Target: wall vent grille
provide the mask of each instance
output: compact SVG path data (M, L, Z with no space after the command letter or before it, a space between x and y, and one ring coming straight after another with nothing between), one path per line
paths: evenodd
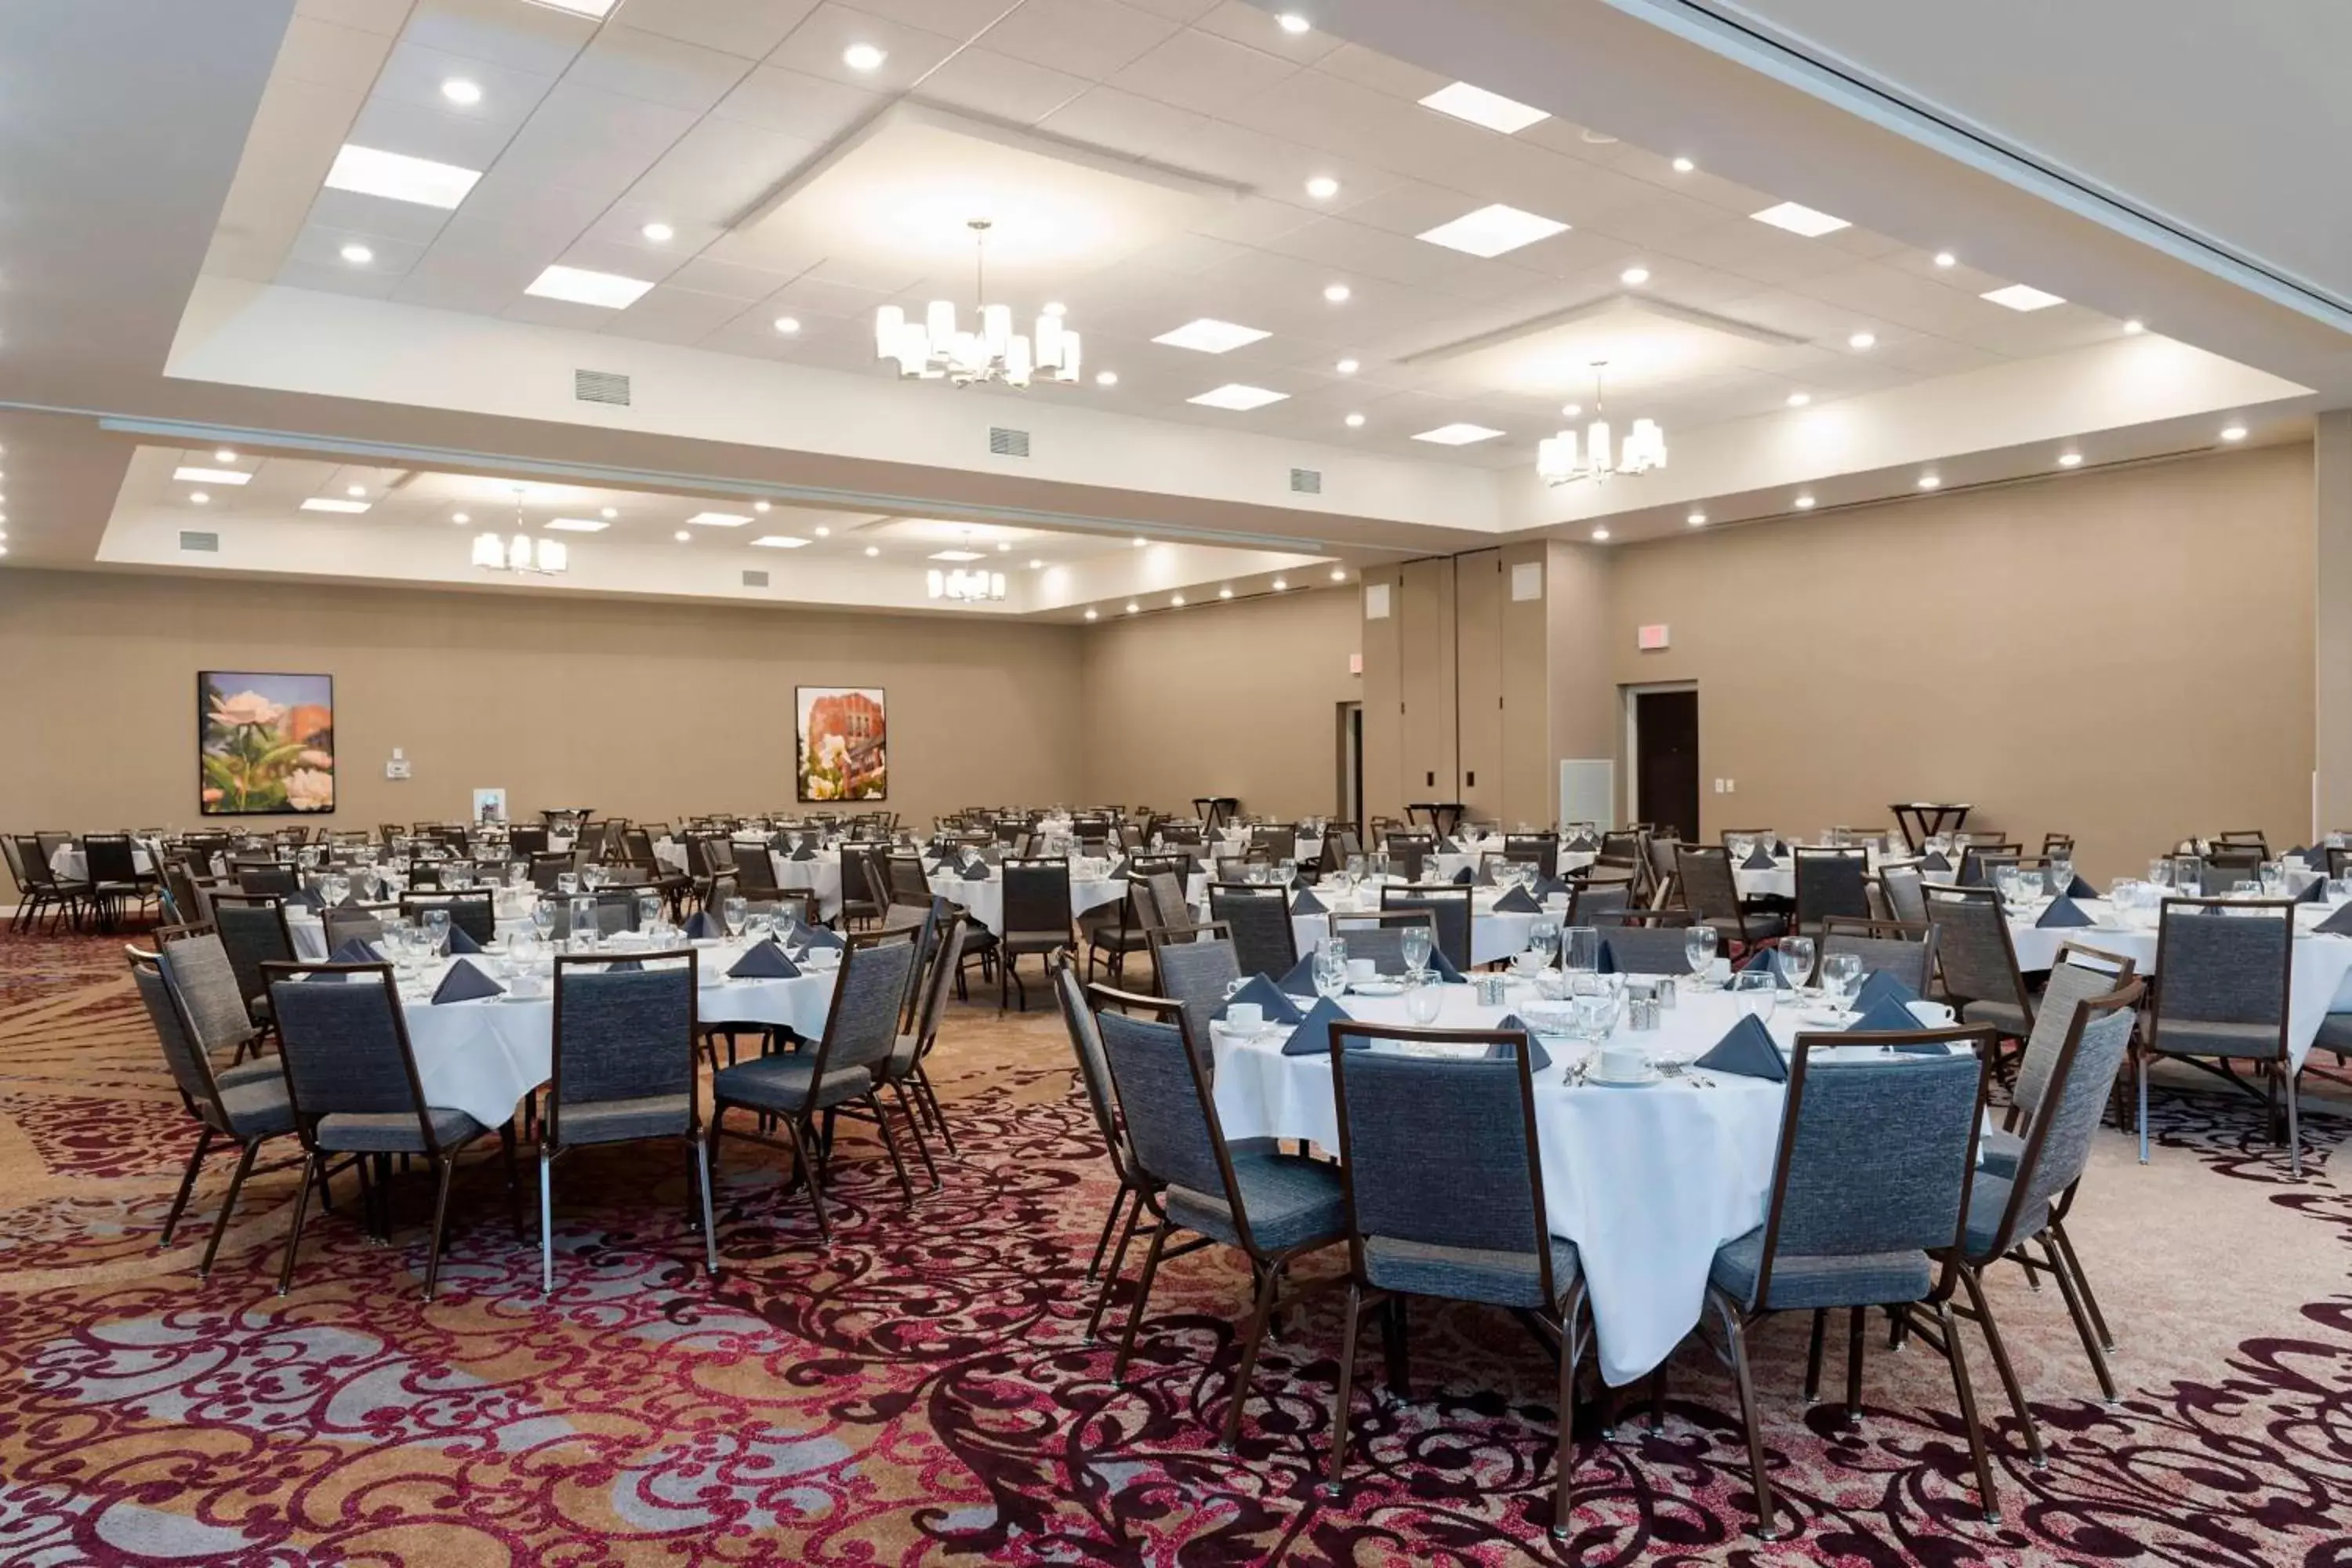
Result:
M217 552L219 549L219 533L213 531L181 531L179 534L179 548L184 552Z
M631 406L632 394L630 376L619 373L579 369L575 371L575 399L586 403L624 407Z
M1024 430L991 426L989 433L989 450L992 456L1026 458L1031 455L1031 434Z
M770 586L770 576L768 571L746 569L741 572L741 582L743 586L749 588L764 588Z
M1294 493L1316 495L1322 493L1322 475L1320 471L1307 468L1293 468L1289 470L1289 489Z

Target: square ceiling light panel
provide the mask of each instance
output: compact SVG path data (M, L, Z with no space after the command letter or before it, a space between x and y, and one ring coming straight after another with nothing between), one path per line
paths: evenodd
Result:
M1100 154L1072 142L903 101L889 109L790 182L734 231L749 265L772 250L801 270L808 256L914 275L955 279L963 296L983 251L992 296L1014 306L1016 316L1043 303L1043 298L1003 297L999 289L1050 283L1102 268L1193 226L1238 195L1238 189ZM970 226L975 220L990 224L982 237Z
M315 497L304 500L300 504L301 510L327 513L352 514L366 513L373 504L365 500Z
M550 521L544 526L550 530L567 531L595 532L606 531L611 525L604 520L573 518L557 518Z
M1423 106L1505 134L1513 134L1550 117L1548 112L1459 80L1418 100Z
M1187 399L1192 404L1232 411L1250 411L1287 398L1288 395L1244 384L1228 384Z
M242 486L250 482L253 475L247 471L184 466L175 468L173 477L175 481L228 486Z
M1445 446L1463 446L1503 436L1505 432L1472 423L1457 422L1416 434L1412 438L1419 441Z
M2064 298L2020 283L1988 291L1979 296L1983 300L2020 312L2030 312L2065 303Z
M789 535L767 535L755 538L750 542L752 546L783 549L793 549L805 546L812 542L807 538Z
M1785 202L1750 215L1752 219L1807 237L1817 237L1850 226L1849 221L1790 202Z
M632 305L654 286L652 282L613 274L551 264L525 290L530 295L618 310Z
M445 209L457 208L480 177L479 171L348 143L341 148L324 183L331 188Z
M1210 353L1221 353L1263 340L1270 335L1268 331L1210 318L1201 318L1151 339L1155 342Z
M688 524L694 525L732 528L744 526L751 520L747 516L706 510L687 519Z
M1569 230L1568 224L1496 203L1418 234L1419 239L1486 259Z

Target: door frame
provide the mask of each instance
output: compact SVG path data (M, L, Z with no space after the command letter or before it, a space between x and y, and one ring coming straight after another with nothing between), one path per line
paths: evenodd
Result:
M1621 814L1621 825L1639 811L1639 698L1644 695L1686 692L1697 694L1700 683L1694 679L1623 684L1620 686L1622 730L1622 780L1623 787L1621 798L1625 804L1625 811ZM1706 779L1700 779L1701 810L1703 816Z

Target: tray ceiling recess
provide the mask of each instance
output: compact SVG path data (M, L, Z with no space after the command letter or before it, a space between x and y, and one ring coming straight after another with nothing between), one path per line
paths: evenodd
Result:
M1646 297L1612 295L1570 309L1543 314L1513 325L1400 356L1401 363L1444 372L1463 385L1483 391L1504 390L1547 397L1573 397L1592 392L1592 364L1605 362L1612 392L1664 393L1675 386L1744 369L1772 368L1777 359L1807 341L1736 320Z

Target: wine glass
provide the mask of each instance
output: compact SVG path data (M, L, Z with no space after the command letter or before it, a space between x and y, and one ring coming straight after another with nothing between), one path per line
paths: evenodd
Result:
M1696 982L1705 983L1709 976L1717 953L1719 940L1717 931L1711 926L1696 925L1686 929L1685 939L1685 962Z
M568 899L581 889L581 877L577 871L565 871L558 874L555 879L558 892Z
M1806 988L1811 974L1815 955L1815 944L1811 938L1798 936L1782 938L1775 950L1774 963L1791 990L1801 991Z
M542 899L535 901L530 912L530 920L535 934L541 940L547 939L552 932L555 918L555 908L551 901Z
M1772 975L1760 969L1738 971L1732 976L1730 988L1735 1005L1741 1014L1769 1023L1777 1005L1777 988Z
M1853 952L1842 952L1824 954L1821 961L1821 976L1825 995L1836 1011L1850 1011L1863 979L1863 967L1860 956Z
M1424 1026L1433 1024L1442 1009L1444 993L1425 973L1415 973L1408 975L1405 1005L1408 1018L1413 1025Z
M2176 890L2181 897L2197 898L2202 895L2203 870L2201 861L2190 857L2181 857L2174 863L2172 880Z
M1543 961L1541 967L1549 967L1558 951L1561 937L1560 923L1555 919L1546 916L1531 921L1528 930L1528 942L1530 948L1541 954Z
M1418 975L1426 973L1433 945L1430 931L1425 927L1408 927L1401 932L1401 948L1402 959L1410 975Z
M748 900L740 895L724 899L721 903L721 919L727 934L740 934L743 931L749 907Z
M575 948L583 950L594 947L599 930L596 910L596 902L593 897L572 896L568 904L568 931Z
M1598 929L1593 927L1570 927L1562 932L1562 968L1572 975L1595 973L1599 968L1601 937Z
M1295 858L1285 858L1276 861L1274 868L1274 880L1286 890L1295 884L1297 874L1297 867Z
M2050 858L2047 869L2048 890L2053 898L2067 896L2074 884L2074 869L2071 856L2060 856Z
M2275 899L2285 896L2285 868L2279 861L2265 861L2260 864L2258 873L2262 897Z
M423 916L424 929L427 935L432 952L436 954L446 951L450 927L450 912L446 907L436 907L425 910Z

